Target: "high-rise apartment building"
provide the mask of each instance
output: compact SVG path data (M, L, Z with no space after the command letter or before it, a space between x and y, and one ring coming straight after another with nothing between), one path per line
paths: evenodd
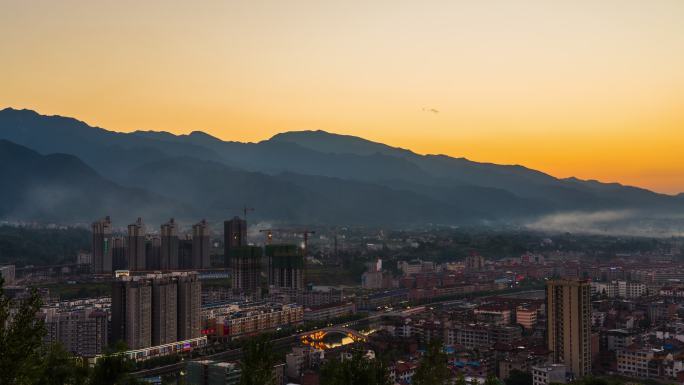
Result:
M187 236L179 240L179 249L178 253L179 259L179 269L193 269L193 238L189 235L185 235Z
M162 275L154 278L152 282L152 345L155 346L174 342L178 340L177 326L178 322L177 312L178 304L178 289L177 278L171 275Z
M130 349L138 349L151 346L152 340L152 281L144 276L122 276L112 284L112 301L111 338L112 342L124 341Z
M304 258L299 248L295 245L267 245L265 249L265 253L268 259L268 269L269 283L272 287L283 289L304 290Z
M146 257L145 234L145 230L142 218L138 218L136 222L128 226L128 230L126 246L126 253L128 264L128 268L133 271L138 270L146 270Z
M112 225L109 215L103 219L95 222L92 225L92 254L93 272L99 274L112 272L112 250L111 246L112 232Z
M126 252L125 241L124 237L118 236L117 237L113 237L111 242L112 246L112 264L113 270L125 270L129 269Z
M252 294L258 293L260 286L261 263L262 253L262 249L254 246L231 247L229 257L231 262L232 280L232 288L235 293Z
M240 218L236 216L232 219L224 222L224 253L226 266L230 266L230 252L231 248L244 246L247 244L246 239L247 225L246 220Z
M168 222L161 225L161 242L160 265L160 270L174 270L179 268L179 257L178 259L179 245L178 230L174 218L171 218Z
M146 259L146 270L161 270L161 239L156 236L151 236L146 239L146 249L145 253Z
M192 268L197 269L206 269L211 267L210 258L210 230L207 222L203 218L203 220L192 226Z
M546 290L547 308L547 339L548 349L551 350L554 363L563 364L578 378L591 374L591 287L589 281L576 279L554 279L548 281Z
M201 285L197 272L175 272L166 274L150 274L138 276L121 276L113 283L112 298L112 317L111 326L112 342L123 340L132 350L200 337L201 293Z
M199 275L195 272L174 273L178 278L178 340L185 340L200 337L201 333L201 284L199 280Z

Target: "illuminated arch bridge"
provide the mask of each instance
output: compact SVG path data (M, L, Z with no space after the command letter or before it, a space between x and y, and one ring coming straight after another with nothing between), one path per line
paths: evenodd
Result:
M306 345L310 345L320 349L325 349L327 346L324 341L325 337L330 334L339 334L349 338L354 342L365 342L369 339L367 336L355 330L342 327L329 327L320 329L303 333L299 335L301 342Z

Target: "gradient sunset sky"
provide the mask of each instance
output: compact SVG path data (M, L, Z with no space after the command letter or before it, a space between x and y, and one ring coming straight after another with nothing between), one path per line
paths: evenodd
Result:
M442 153L481 161L524 165L561 177L575 176L636 185L667 193L684 192L684 0L549 1L519 0L486 1L324 1L181 1L3 0L0 17L0 107L31 108L41 113L71 116L116 131L161 130L182 134L201 129L225 140L258 141L282 131L316 129L355 135L424 153Z

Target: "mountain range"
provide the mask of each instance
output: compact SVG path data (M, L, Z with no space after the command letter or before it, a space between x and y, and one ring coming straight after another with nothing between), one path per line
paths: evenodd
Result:
M670 196L635 187L570 178L560 179L522 166L482 163L441 155L424 155L355 137L319 131L284 132L257 143L224 141L202 132L179 135L163 132L141 131L121 133L90 126L73 118L41 115L34 111L8 108L0 111L0 172L6 186L0 189L0 218L15 220L55 220L63 222L89 221L108 214L125 217L126 222L141 215L155 222L173 216L190 220L202 218L217 220L237 214L244 205L256 207L252 218L290 224L408 225L522 224L565 213L627 212L656 217L684 214L684 195Z

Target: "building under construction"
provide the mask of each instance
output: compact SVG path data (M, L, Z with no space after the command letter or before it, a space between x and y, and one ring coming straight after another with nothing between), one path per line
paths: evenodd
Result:
M228 254L232 271L232 288L235 293L254 294L258 293L260 286L260 278L262 267L261 261L262 257L262 248L254 246L234 246L229 249Z
M300 248L295 245L266 245L265 249L265 253L268 259L268 270L269 284L276 289L281 289L304 290L304 257Z

